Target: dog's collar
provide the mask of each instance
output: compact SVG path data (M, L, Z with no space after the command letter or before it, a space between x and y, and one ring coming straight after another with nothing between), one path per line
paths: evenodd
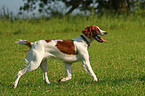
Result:
M80 35L88 45L89 48L90 44L88 40L86 39L84 35Z

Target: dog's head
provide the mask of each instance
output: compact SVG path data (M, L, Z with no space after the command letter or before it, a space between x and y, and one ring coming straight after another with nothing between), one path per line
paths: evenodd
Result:
M92 25L90 26L89 26L82 30L82 33L88 38L93 38L99 42L101 43L104 42L109 42L105 40L99 36L97 35L103 35L101 36L107 35L107 32L102 30L97 26Z

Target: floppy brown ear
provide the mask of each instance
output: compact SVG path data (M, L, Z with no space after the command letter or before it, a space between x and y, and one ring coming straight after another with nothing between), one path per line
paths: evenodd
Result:
M93 31L91 26L90 26L86 27L86 28L82 30L82 33L88 38L92 38L93 36L93 32L91 31Z

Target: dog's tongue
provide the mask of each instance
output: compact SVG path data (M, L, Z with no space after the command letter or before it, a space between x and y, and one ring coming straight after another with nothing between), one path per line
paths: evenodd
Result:
M109 41L105 40L101 37L100 38L103 42L107 42Z
M97 36L95 36L95 38L98 42L102 43L103 42L107 42L109 41L105 40L101 37Z

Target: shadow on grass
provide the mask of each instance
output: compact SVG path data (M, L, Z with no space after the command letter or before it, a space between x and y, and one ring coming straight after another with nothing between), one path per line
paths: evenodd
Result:
M79 80L79 84L85 85L86 84L90 84L101 85L108 84L115 85L119 85L124 82L126 83L130 83L130 82L138 80L141 81L145 81L145 75L143 76L131 78L126 78L128 77L124 78L110 79L99 80L98 82L91 81L87 81L83 79L81 79Z
M145 75L144 76L137 78L141 81L145 81Z
M123 83L123 82L126 83L130 83L130 82L138 80L143 82L143 85L145 80L145 75L143 76L131 78L124 78L110 79L98 80L100 81L96 82L89 80L85 80L85 78L82 78L77 81L72 79L73 80L71 80L64 82L59 83L57 82L53 82L49 85L46 83L43 83L43 81L41 82L40 80L39 83L36 84L32 83L34 84L26 82L25 83L23 82L22 84L22 82L18 84L18 87L35 87L42 86L44 84L46 88L48 85L48 87L51 86L51 87L54 86L61 86L68 85L76 83L79 85L92 85L90 84L95 85L99 85L97 86L102 85L107 85L105 84L114 85L119 85ZM13 87L13 83L7 84L3 83L5 82L0 82L0 87L6 87L12 89Z

